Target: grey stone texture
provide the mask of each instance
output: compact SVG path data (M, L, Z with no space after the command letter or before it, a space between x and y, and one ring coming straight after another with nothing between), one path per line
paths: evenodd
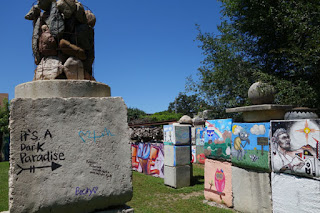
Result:
M188 165L190 164L191 150L190 151L191 147L189 145L181 146L168 145L164 145L164 154L165 156L164 161L164 165L171 166L175 166Z
M33 99L29 98L19 99L13 99L11 103L10 134L11 139L10 150L11 157L10 161L9 194L10 201L9 205L11 213L35 212L44 213L48 212L71 213L79 213L92 212L106 209L112 206L120 206L131 200L132 194L131 147L129 143L129 128L127 124L127 109L122 98L88 98L41 98Z
M272 212L271 190L270 179L270 173L260 173L248 171L247 170L232 166L232 187L233 195L234 209L241 212L256 213L265 213Z
M107 97L111 96L111 92L109 86L105 84L93 81L85 80L44 80L42 81L36 81L24 83L16 86L15 91L15 98L51 98L60 97L64 98L71 97Z
M188 186L190 186L190 179L191 173L190 171L191 167L192 166L188 165L173 167L164 165L164 184L170 186L174 188L180 188Z

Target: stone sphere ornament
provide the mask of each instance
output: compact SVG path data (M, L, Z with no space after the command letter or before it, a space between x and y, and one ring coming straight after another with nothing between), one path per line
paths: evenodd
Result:
M274 102L274 100L275 90L273 86L266 83L259 82L255 82L257 83L252 84L249 89L248 92L248 97L251 101L252 103L256 105L263 104L270 104Z

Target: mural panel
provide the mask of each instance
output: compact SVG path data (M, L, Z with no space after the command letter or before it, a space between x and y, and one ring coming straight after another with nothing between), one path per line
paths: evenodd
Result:
M269 171L269 148L268 139L270 128L270 123L233 123L232 130L232 147L231 151L232 157L232 163L240 167L247 168L251 168L259 170L264 170Z
M191 162L192 163L197 163L196 151L196 147L194 144L191 148L192 157Z
M206 123L206 131L205 138L204 153L207 158L216 159L230 159L231 147L231 137L232 119L221 119L217 120L207 120Z
M280 172L311 177L320 179L320 158L319 154L320 150L319 144L320 138L320 119L314 120L305 119L301 120L271 121L271 137L270 141L271 145L271 158L272 168L274 172Z
M164 145L161 143L133 143L132 145L131 143L132 151L132 169L139 172L156 177L164 178Z
M204 127L199 127L195 129L195 137L196 145L199 145L203 146L205 141L206 128Z
M229 207L231 207L233 203L232 188L232 168L231 163L227 162L222 162L209 159L205 159L205 176L204 195L206 200L210 200L227 205Z

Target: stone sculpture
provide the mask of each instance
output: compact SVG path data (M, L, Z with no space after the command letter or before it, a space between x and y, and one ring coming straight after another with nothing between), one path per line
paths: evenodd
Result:
M38 65L35 71L34 80L72 79L73 80L94 80L92 69L92 65L95 57L94 50L94 28L96 21L95 15L89 10L85 10L83 5L76 0L38 0L36 5L32 7L25 17L25 19L33 21L32 49L35 60L35 64Z

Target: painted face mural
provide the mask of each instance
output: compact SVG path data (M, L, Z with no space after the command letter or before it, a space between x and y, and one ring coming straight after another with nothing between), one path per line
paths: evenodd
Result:
M312 177L320 180L320 160L319 156L320 124L320 119L312 120L306 119L304 120L300 120L272 121L271 124L272 129L271 146L272 150L271 161L273 171L277 172L281 172Z

